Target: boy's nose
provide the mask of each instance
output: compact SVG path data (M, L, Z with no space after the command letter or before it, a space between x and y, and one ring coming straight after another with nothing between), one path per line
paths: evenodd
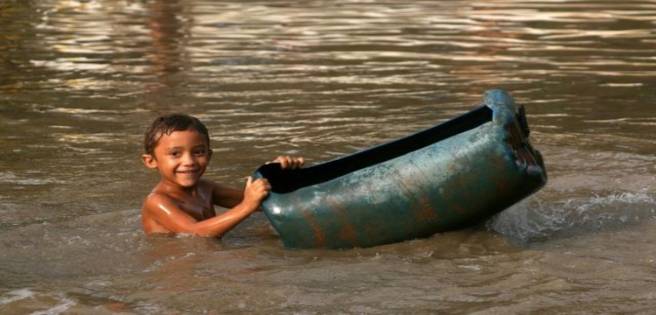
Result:
M196 162L194 157L193 154L189 153L183 155L183 161L182 159L183 164L188 165L193 164Z

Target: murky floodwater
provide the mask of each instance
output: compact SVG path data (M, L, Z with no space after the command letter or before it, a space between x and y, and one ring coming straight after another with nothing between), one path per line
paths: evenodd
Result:
M366 1L142 1L4 0L0 6L0 314L117 313L172 314L181 313L499 313L653 313L656 298L656 1ZM144 237L139 224L140 202L158 178L139 163L143 130L158 113L180 111L199 116L210 128L215 155L207 177L236 186L259 164L279 154L302 154L315 163L392 139L445 120L476 105L486 89L503 87L527 107L534 145L545 155L551 181L542 191L487 222L485 226L387 246L340 251L284 250L262 214L256 214L220 241L188 237Z

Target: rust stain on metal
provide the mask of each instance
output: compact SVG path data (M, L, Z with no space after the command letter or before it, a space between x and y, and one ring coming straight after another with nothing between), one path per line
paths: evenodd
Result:
M508 181L502 178L500 179L499 179L495 182L495 186L498 194L502 195L506 195L510 188L508 184Z
M333 213L337 215L340 224L340 228L338 233L338 237L343 241L347 241L352 244L355 244L357 239L357 234L355 229L346 214L348 209L344 208L342 204L338 201L332 198L330 198L326 201L333 210Z
M452 208L457 212L461 214L463 214L467 213L467 209L464 207L458 204L453 204Z
M437 215L435 211L430 202L429 198L426 196L421 196L418 201L419 208L417 212L415 213L417 214L416 218L421 221L433 221L437 220Z
M304 208L301 212L305 220L312 229L316 242L316 247L320 247L324 246L326 239L325 234L318 223L317 222L312 213L312 212Z
M363 239L375 239L381 235L380 225L377 224L373 222L367 222L366 224L362 225L360 225L360 231L359 229L360 234ZM357 209L353 209L354 211L358 211Z
M514 152L517 164L522 166L535 165L538 164L533 155L529 150L526 140L525 136L521 132L519 128L516 123L514 124L509 124L504 128L508 134L506 141L510 146Z
M413 205L412 213L417 222L428 221L433 221L437 219L437 216L433 208L427 195L421 189L422 185L412 178L402 176L398 176L397 181L405 196ZM419 193L413 193L413 191L417 191Z
M343 225L340 230L338 236L341 240L347 241L351 244L355 244L356 242L355 243L357 236L355 230L352 225L348 224L349 225Z

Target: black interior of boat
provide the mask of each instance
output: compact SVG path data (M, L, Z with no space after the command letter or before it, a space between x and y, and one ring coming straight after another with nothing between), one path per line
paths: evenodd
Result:
M473 110L455 118L414 134L333 160L296 170L282 170L279 164L275 163L263 165L257 171L270 182L273 192L280 193L291 192L300 188L324 182L347 174L397 157L416 150L477 127L492 120L492 110L486 106L481 106Z

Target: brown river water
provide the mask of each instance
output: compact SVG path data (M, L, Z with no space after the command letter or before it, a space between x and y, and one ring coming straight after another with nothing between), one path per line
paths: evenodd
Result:
M452 1L224 1L2 0L0 4L0 314L406 314L565 314L653 314L656 310L656 0L588 0L566 1L526 0ZM142 132L157 114L176 111L198 115L210 128L215 155L206 177L237 187L260 164L280 154L304 155L310 164L331 159L423 129L467 111L480 102L485 89L504 88L526 107L534 145L544 154L550 178L547 187L478 227L411 241L360 250L285 250L263 215L258 212L221 240L190 237L145 237L140 228L140 204L158 177L141 165Z

